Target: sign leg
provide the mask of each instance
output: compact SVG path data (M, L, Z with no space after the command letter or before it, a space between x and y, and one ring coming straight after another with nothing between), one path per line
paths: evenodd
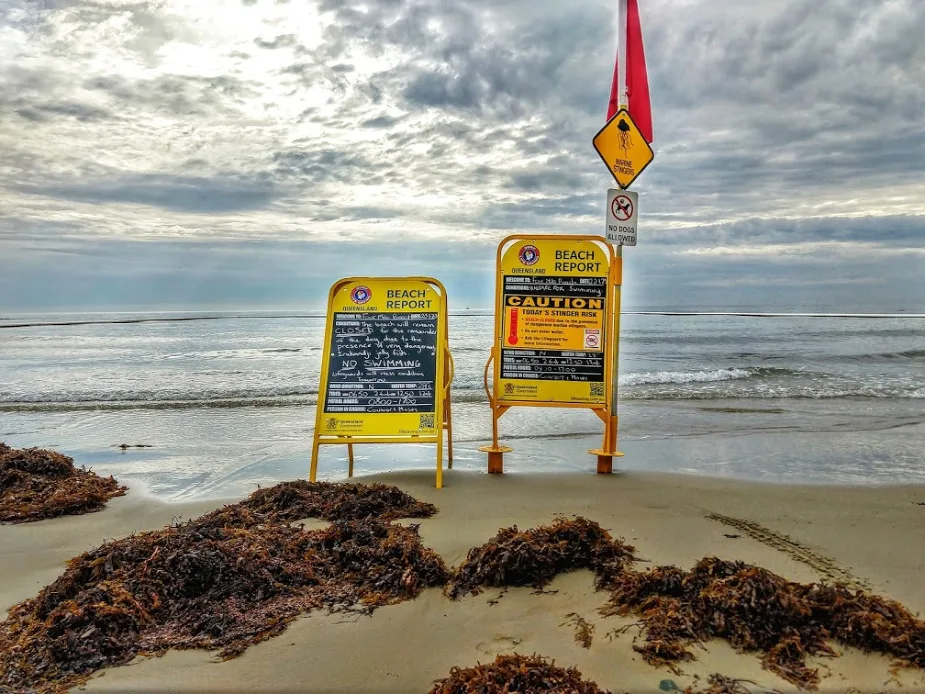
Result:
M492 424L493 440L492 445L480 447L479 450L488 454L488 472L491 474L503 474L503 454L514 450L507 446L500 445L498 441L498 419L508 410L508 406L495 407L492 402Z
M348 452L349 467L348 474L349 477L353 477L354 471L354 457L353 446L352 442L347 444Z
M597 462L597 474L612 474L613 468L613 457L623 457L623 452L617 452L618 416L612 416L607 427L606 435L607 439L605 448L601 451L598 451Z
M488 472L491 474L503 474L503 457L504 453L512 451L511 447L500 445L498 441L498 419L510 409L506 406L501 406L493 409L493 446L481 447L480 450L488 453Z
M443 485L443 439L441 434L437 442L436 459L437 466L436 471L436 488L441 489Z
M318 461L319 451L319 443L317 437L314 437L312 449L310 468L310 476L309 478L312 483L316 481Z
M503 474L503 451L499 450L498 439L498 413L497 409L493 409L492 415L493 433L493 446L495 450L488 452L488 470L489 474Z
M488 470L489 474L503 474L503 453L498 451L488 452Z
M446 402L446 420L447 440L448 462L448 469L452 469L453 463L453 442L452 423L451 402L448 394Z

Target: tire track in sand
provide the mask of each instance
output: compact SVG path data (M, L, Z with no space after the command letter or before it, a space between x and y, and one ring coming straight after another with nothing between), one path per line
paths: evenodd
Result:
M796 561L808 566L830 582L843 584L850 589L870 590L870 586L864 580L857 577L834 560L821 554L784 534L778 533L757 523L716 513L708 513L706 518L737 529L763 544L786 554Z

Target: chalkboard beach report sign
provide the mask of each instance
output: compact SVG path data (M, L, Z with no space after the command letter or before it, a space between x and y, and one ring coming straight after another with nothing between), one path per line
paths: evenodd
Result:
M452 375L452 363L447 344L447 313L444 287L433 278L351 278L340 281L333 286L329 296L324 354L314 436L310 480L316 479L319 445L327 443L348 444L352 475L352 443L437 443L437 487L442 487L442 445L444 427L449 433L450 467L452 460L452 438L450 422L449 385Z

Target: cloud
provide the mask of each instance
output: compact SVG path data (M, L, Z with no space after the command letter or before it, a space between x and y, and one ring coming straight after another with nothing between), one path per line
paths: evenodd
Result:
M297 37L293 34L284 34L276 36L273 40L265 40L258 38L253 41L258 47L266 49L272 49L292 47L297 44Z
M265 182L244 180L154 175L135 175L114 181L102 181L86 184L76 182L51 184L43 186L25 185L19 186L19 190L24 193L93 204L122 203L145 205L169 210L207 214L211 213L260 209L268 206L276 196L272 187Z
M457 239L467 238L490 259L496 242L511 232L601 233L608 177L590 142L604 118L613 66L614 8L611 0L500 3L484 0L311 0L305 3L228 0L10 0L0 14L0 245L26 230L37 239L84 238L91 245L114 239L279 244L328 244L376 266L380 244L400 239L436 259ZM677 272L665 274L659 264L683 269L706 291L701 272L780 272L780 257L799 257L803 273L819 273L824 256L848 264L859 247L883 264L917 256L925 244L925 44L920 39L925 7L920 1L806 0L647 0L642 9L655 121L655 161L633 187L641 193L640 247L631 252L682 296ZM788 278L815 292L818 277Z
M437 243L418 243L413 236L396 237L391 234L368 234L356 239L300 241L278 239L210 241L161 238L143 240L106 237L91 239L72 235L73 228L58 224L54 238L26 224L23 232L5 238L4 254L0 259L0 309L6 311L142 308L289 308L301 310L323 310L327 291L338 278L367 275L372 261L385 275L427 275L439 278L447 288L451 308L490 308L494 299L494 242L490 239L452 239ZM724 253L693 253L642 246L625 251L623 310L786 310L923 311L921 297L925 295L925 277L921 272L922 254L870 252L870 245L861 246L858 253L833 255L832 245L819 244L795 254L768 252L742 253L732 264Z

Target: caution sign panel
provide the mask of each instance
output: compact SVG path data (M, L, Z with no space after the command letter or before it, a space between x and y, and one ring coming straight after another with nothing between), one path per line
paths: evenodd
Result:
M362 437L366 436L433 437L439 432L440 378L444 347L443 298L431 284L417 280L365 279L341 285L331 299L327 347L319 409L319 434L324 435Z
M498 402L570 403L602 406L606 401L605 370L609 322L608 281L610 270L609 252L591 240L548 239L536 238L512 244L502 255L500 269L500 291L501 333L497 388Z
M626 109L620 109L593 138L593 144L598 153L612 175L622 189L627 189L654 159L654 154L650 146L633 121Z

